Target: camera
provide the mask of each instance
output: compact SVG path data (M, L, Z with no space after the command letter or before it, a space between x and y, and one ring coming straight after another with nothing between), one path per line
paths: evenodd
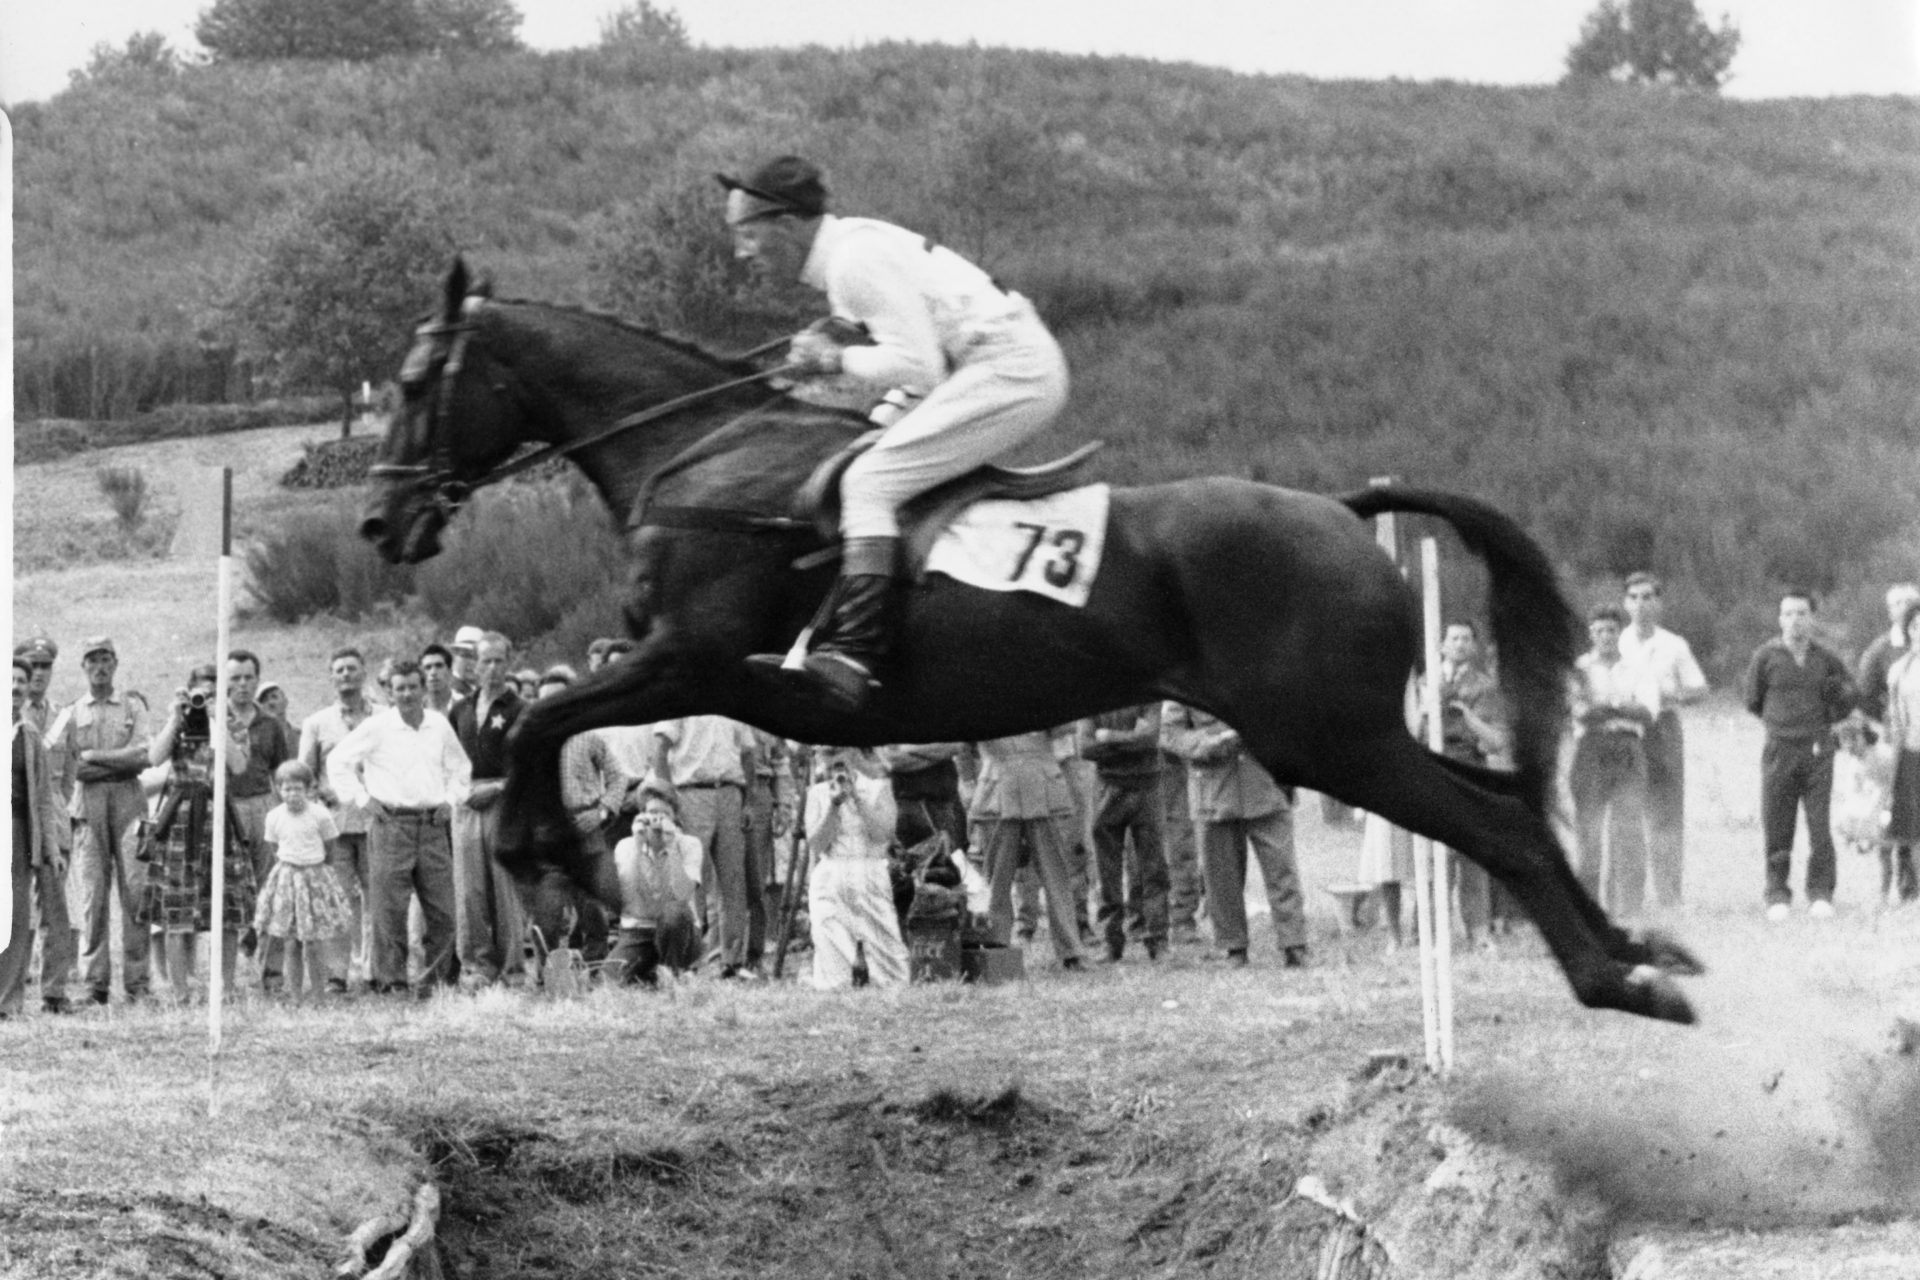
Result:
M204 710L209 700L210 695L202 690L194 690L188 694L188 707L192 710Z

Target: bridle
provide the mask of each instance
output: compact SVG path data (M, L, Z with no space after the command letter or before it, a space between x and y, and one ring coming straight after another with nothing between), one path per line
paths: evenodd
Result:
M489 300L478 295L465 298L459 319L429 321L415 328L416 338L437 344L447 340L446 355L441 359L426 422L428 460L425 464L377 463L368 468L371 479L406 483L428 495L444 522L450 522L475 490L519 474L557 457L563 457L740 388L803 372L799 366L783 364L708 387L629 414L604 430L564 444L549 444L496 465L475 479L464 479L456 473L451 452L452 399L465 362L468 343L478 326L477 315ZM526 396L503 379L495 384L495 391L525 400ZM747 358L764 353L788 341L783 338L746 353ZM429 375L432 369L431 356L426 364Z

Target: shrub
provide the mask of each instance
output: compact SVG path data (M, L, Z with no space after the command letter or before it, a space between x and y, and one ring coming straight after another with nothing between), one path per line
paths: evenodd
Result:
M417 577L420 606L446 629L469 624L499 631L526 645L570 620L580 625L616 624L628 572L626 551L598 498L578 478L562 484L512 485L481 492L447 532L442 554L420 567ZM611 602L613 609L574 619L576 611L593 602Z
M359 513L355 504L343 503L325 510L289 515L272 531L249 544L245 556L249 590L262 609L277 622L293 623L318 614L330 614L348 620L364 617L382 605L397 604L408 595L415 577L412 567L387 565L358 534Z
M137 467L108 466L97 469L95 473L100 489L107 498L122 528L130 533L139 526L145 514L149 491L144 471Z
M382 437L364 437L302 444L303 456L280 479L282 487L300 489L329 489L361 484L367 480L370 467L380 458L385 446Z

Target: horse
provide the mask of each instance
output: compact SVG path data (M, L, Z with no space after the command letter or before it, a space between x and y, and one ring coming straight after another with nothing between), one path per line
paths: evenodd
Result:
M540 912L572 890L618 904L607 859L584 854L558 796L559 749L569 737L597 728L716 713L801 742L848 745L992 739L1166 698L1217 714L1276 781L1319 791L1456 850L1483 866L1526 909L1581 1004L1686 1024L1695 1014L1675 978L1703 971L1686 947L1658 932L1632 933L1614 924L1574 877L1549 819L1578 629L1546 554L1508 517L1468 496L1393 486L1336 499L1224 476L1112 489L1102 564L1081 607L1029 593L983 590L934 572L904 588L895 658L874 698L846 713L751 673L748 655L786 649L817 612L833 581L828 538L793 511L796 493L818 467L870 426L864 418L770 391L756 365L587 309L492 296L455 260L440 303L414 330L362 533L392 563L427 559L471 490L557 452L577 465L625 527L634 570L624 614L636 649L573 688L530 705L511 735L498 856ZM1391 510L1444 519L1487 567L1489 621L1513 718L1515 770L1503 773L1448 759L1415 742L1404 721L1404 696L1419 648L1412 591L1363 521Z

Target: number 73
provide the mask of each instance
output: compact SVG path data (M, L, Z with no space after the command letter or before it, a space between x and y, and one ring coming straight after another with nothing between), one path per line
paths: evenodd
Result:
M1086 543L1086 533L1075 528L1054 528L1030 522L1015 522L1015 527L1027 533L1028 540L1009 579L1014 582L1021 580L1031 566L1039 566L1043 579L1056 589L1064 589L1072 585L1082 566L1078 558Z

